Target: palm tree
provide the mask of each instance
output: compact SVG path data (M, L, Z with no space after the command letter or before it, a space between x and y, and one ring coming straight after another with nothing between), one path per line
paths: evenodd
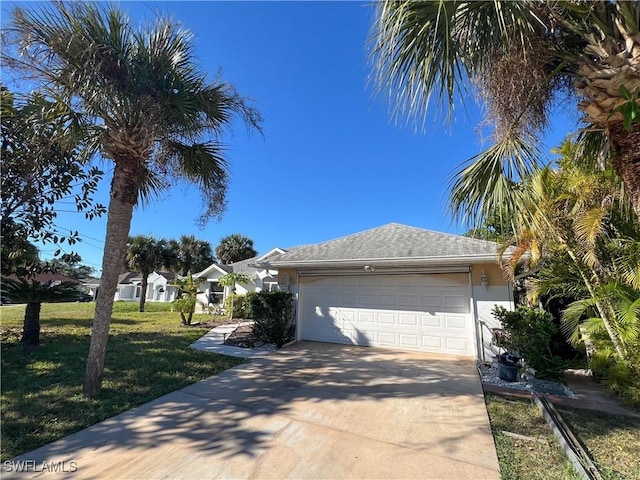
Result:
M51 281L40 282L39 280L20 278L16 279L2 278L2 291L11 297L12 302L21 303L26 303L25 313L23 327L23 334L21 340L27 347L34 347L38 345L40 340L40 318L41 304L44 303L79 300L81 293L78 289L76 283L64 281L59 283L55 283Z
M258 112L249 106L231 85L217 80L212 83L196 64L190 33L169 19L161 19L137 29L115 5L96 5L84 2L58 2L33 9L15 8L9 32L20 54L7 62L13 67L21 68L50 89L52 96L64 99L73 106L94 136L101 155L114 162L102 270L101 287L98 294L83 392L90 397L97 395L101 387L109 328L118 275L125 253L133 210L140 196L177 180L195 183L203 193L205 205L204 219L221 215L224 209L227 180L227 165L220 138L238 115L251 128L259 129L260 119Z
M568 142L560 151L564 156L557 169L546 166L525 179L519 187L519 203L513 217L515 236L506 244L515 248L507 262L509 272L512 276L517 264L524 258L530 264L538 264L538 279L532 282L534 295L549 294L560 291L560 295L584 298L585 293L600 316L602 323L620 359L626 356L614 305L609 296L601 294L606 286L630 278L629 285L633 288L635 278L640 278L640 262L633 262L633 251L640 251L640 244L637 240L640 230L640 226L633 214L624 214L625 204L619 179L610 167L603 171L594 171L575 160L576 148Z
M194 235L182 235L178 241L171 241L171 248L175 253L176 261L176 265L183 277L192 272L197 272L203 270L214 262L214 258L211 246L208 241L200 240L196 239Z
M494 146L471 159L466 167L454 175L451 185L451 210L454 215L477 225L511 200L515 192L510 187L511 181L526 177L538 163L540 156L538 136L547 126L552 105L565 101L575 102L584 115L585 132L582 136L583 145L598 146L623 181L636 213L640 217L640 37L639 32L640 4L637 0L540 2L536 0L510 1L469 1L437 0L428 2L400 1L379 2L372 37L376 84L379 91L387 91L396 106L396 117L406 115L422 123L434 100L451 114L456 103L468 100L470 82L488 106L488 119L494 126Z
M215 250L216 256L222 263L226 265L254 257L258 254L253 247L253 240L240 234L232 234L223 238Z
M236 284L245 284L250 281L249 277L244 274L231 272L218 278L219 284L224 287L231 287L231 291L230 293L231 297L230 320L233 320L234 310L234 304L236 288Z
M178 288L178 298L173 302L181 316L182 324L187 326L191 324L196 305L197 297L198 293L202 293L199 290L199 282L189 274L187 277L177 280L173 285Z
M129 269L141 273L142 277L139 311L144 312L148 282L148 276L156 270L162 267L165 262L163 255L165 248L165 243L164 239L156 239L152 236L138 235L129 238L127 245L126 262Z

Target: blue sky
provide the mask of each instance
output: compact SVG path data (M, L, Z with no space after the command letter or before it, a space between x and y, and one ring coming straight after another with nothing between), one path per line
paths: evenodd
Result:
M384 96L375 96L368 80L371 71L367 58L367 41L374 8L363 2L121 2L121 6L134 21L152 20L157 12L169 15L192 31L200 65L214 78L220 70L223 79L234 84L242 96L250 97L264 118L264 137L254 133L249 136L240 122L225 139L231 168L227 211L220 222L212 221L202 231L195 225L201 206L198 192L180 184L158 196L150 206L136 208L130 234L152 234L157 237L176 238L187 233L208 241L215 247L223 236L237 232L252 238L260 254L276 246L287 247L324 241L393 222L450 233L461 233L467 230L447 217L447 189L449 176L455 167L484 148L477 131L481 111L469 100L466 112L459 108L453 122L446 126L441 116L429 119L425 133L416 133L412 126L396 125ZM88 265L100 269L106 218L86 222L81 215L62 213L57 223L61 229L77 229L85 240L74 248ZM577 115L569 110L559 112L545 142L549 148L557 145L566 133L576 129ZM107 203L110 178L104 178L99 199ZM54 248L43 247L42 257L50 256ZM103 170L112 169L105 161Z

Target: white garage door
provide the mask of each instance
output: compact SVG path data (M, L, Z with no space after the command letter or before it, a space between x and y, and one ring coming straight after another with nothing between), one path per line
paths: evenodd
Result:
M467 274L383 275L344 276L308 277L301 284L300 296L301 317L300 325L302 339L327 342L386 347L468 356L475 356L473 326L470 311Z

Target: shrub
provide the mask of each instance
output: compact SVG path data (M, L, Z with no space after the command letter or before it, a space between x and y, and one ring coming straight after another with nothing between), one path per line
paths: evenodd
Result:
M253 331L255 336L267 343L275 344L280 349L288 339L288 333L291 325L292 313L292 294L288 292L277 291L275 292L261 292L250 297L250 307L254 321Z
M503 341L503 346L512 352L522 356L527 364L537 371L537 376L541 378L558 379L562 377L562 372L566 367L566 362L551 352L551 345L555 336L557 335L558 329L551 314L540 309L523 306L518 306L515 311L509 311L501 306L496 306L492 312L495 318L501 322L503 328L507 331L508 335Z
M234 318L246 318L245 313L245 295L239 294L234 294L228 294L224 301L224 307L227 314Z

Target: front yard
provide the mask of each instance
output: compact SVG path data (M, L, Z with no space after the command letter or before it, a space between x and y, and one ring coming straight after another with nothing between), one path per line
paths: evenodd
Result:
M571 480L581 478L573 469L535 404L530 400L525 400L512 397L507 398L487 393L485 398L496 445L503 480L527 479L556 480ZM630 417L609 415L593 411L562 408L559 412L583 445L602 474L605 480L640 480L640 420Z
M0 306L1 373L2 455L3 461L89 426L133 407L242 363L239 359L192 350L186 347L207 331L204 327L181 327L179 314L168 311L168 304L148 304L146 313L137 313L137 304L115 303L102 392L98 398L89 400L82 396L82 384L94 307L94 303L43 304L41 318L41 345L35 352L26 351L19 341L25 306ZM578 479L535 405L531 401L486 394L486 401L499 457L502 479ZM606 480L640 480L640 419L606 415L585 410L563 409L559 411L588 450ZM194 323L212 321L212 315L195 315ZM213 318L213 323L227 323L226 318Z
M201 352L186 348L208 330L195 327L180 327L180 314L168 311L170 304L147 304L146 313L137 313L137 304L116 302L110 332L103 389L98 398L89 400L82 396L82 385L90 336L90 327L95 305L91 303L43 304L41 316L41 344L35 352L26 351L19 342L25 306L0 306L1 322L0 334L1 346L1 430L2 444L1 457L3 461L89 426L131 408L242 363L241 359ZM211 321L212 315L194 315L194 323ZM226 323L226 319L216 318L216 323Z

